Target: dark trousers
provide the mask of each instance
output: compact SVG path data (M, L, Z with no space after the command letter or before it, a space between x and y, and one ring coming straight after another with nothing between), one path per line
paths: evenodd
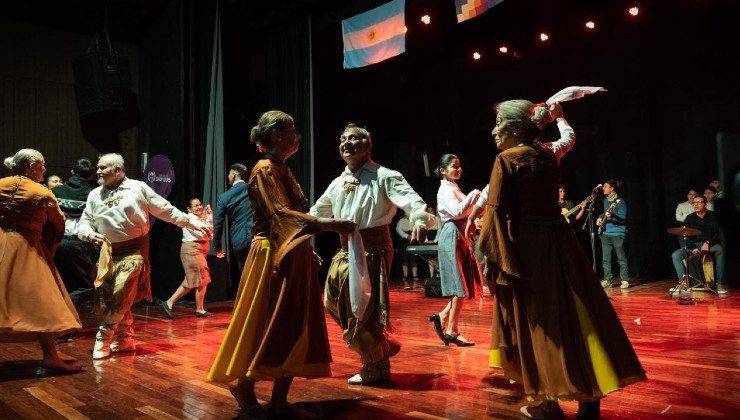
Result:
M54 257L54 263L63 281L68 292L72 292L78 289L85 288L93 288L92 279L94 265L92 255L94 251L88 243L83 242L76 238L71 236L65 236L60 242Z

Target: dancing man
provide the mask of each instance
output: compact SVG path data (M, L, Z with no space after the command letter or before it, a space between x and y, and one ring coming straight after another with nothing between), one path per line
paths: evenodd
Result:
M133 338L131 305L135 302L145 298L151 300L149 254L149 214L167 222L199 232L208 233L207 229L192 224L186 214L177 209L143 182L126 178L123 156L111 153L100 157L97 167L97 176L102 179L102 185L91 191L76 231L80 239L102 247L98 267L98 273L95 283L97 300L104 309L102 322L97 333L93 353L93 359L108 358L112 352L134 351L136 347Z
M347 164L346 168L331 184L310 210L310 214L319 217L333 217L352 220L357 223L366 254L367 267L371 285L371 293L364 313L354 314L350 297L348 235L340 235L341 247L332 260L325 285L325 306L343 330L343 337L349 348L358 353L363 361L362 370L347 381L351 384L369 384L390 380L390 358L400 350L400 344L387 339L386 334L389 324L390 306L388 288L388 277L391 268L393 248L389 230L389 225L398 207L409 214L412 225L410 240L412 244L425 239L427 229L435 224L435 217L426 212L426 204L400 173L381 166L371 159L372 140L369 131L354 124L347 124L340 137L339 154Z

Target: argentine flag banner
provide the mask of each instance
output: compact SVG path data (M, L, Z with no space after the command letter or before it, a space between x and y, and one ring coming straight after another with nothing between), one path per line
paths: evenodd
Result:
M361 14L342 21L344 53L344 61L343 65L345 69L361 67L377 63L405 52L405 0L393 0L391 2Z

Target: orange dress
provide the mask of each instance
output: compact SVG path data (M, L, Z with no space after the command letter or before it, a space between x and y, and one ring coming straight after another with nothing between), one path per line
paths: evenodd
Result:
M64 230L64 217L51 191L23 176L13 176L0 179L0 341L23 341L36 339L35 332L45 332L64 333L81 327L79 318L53 262L53 253L57 242Z
M292 376L311 378L331 376L330 366L331 358L318 274L318 261L308 240L311 236L304 233L305 226L317 218L304 213L308 210L307 202L294 178L285 164L275 158L260 160L252 170L249 180L249 195L254 211L254 235L240 283L231 322L208 375L210 381L230 382L236 379L264 380Z

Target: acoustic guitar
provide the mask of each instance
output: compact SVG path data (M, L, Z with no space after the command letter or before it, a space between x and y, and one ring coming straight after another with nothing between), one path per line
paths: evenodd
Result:
M570 223L569 217L575 213L580 210L580 208L594 201L596 195L592 194L585 199L579 203L569 210L565 208L561 208L561 213L565 218L568 223Z
M602 224L598 226L597 232L599 236L601 236L605 227L606 223L606 213L611 212L618 204L621 200L622 199L616 199L616 200L612 202L612 203L605 212L604 214L605 216L603 220L602 218Z

